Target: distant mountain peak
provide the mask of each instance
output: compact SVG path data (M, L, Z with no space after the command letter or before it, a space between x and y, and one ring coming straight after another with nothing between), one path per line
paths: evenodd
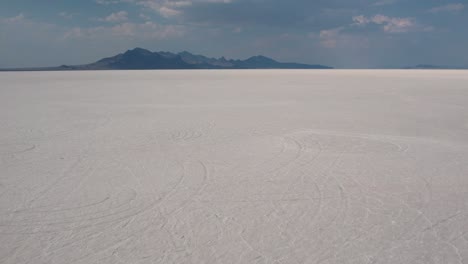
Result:
M127 51L128 52L135 52L148 53L152 53L152 52L146 49L138 47L135 48Z
M402 68L405 69L426 69L431 70L450 69L466 69L466 67L447 66L436 65L428 64L427 64L418 64L418 65L407 67Z
M136 47L138 48L130 49L132 50L128 50L124 53L125 54L123 55L128 54L126 55L133 54L150 55L154 53L150 51L142 48Z
M192 53L184 50L184 51L177 53L180 55L194 55Z
M267 63L276 63L278 62L268 57L261 55L256 55L258 56L253 56L247 59L246 61L254 62Z
M253 56L249 58L257 59L266 60L264 59L269 60L274 60L270 58L263 55L255 55L257 56Z

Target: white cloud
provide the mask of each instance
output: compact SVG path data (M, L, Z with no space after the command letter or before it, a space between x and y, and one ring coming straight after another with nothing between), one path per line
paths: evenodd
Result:
M342 26L344 27L340 27L322 30L317 33L312 32L308 34L308 38L312 40L319 45L320 48L325 48L325 50L333 50L333 52L340 50L358 50L365 49L369 48L370 44L368 36L350 34L349 32L346 32L347 26Z
M464 4L458 3L454 3L456 4L450 4L442 6L435 7L428 10L428 12L433 13L450 12L457 12L461 11L465 8Z
M363 26L370 24L374 24L381 25L384 31L390 33L401 33L413 31L424 31L430 28L428 27L422 27L416 23L416 21L412 18L406 18L390 17L383 15L379 14L368 18L362 15L356 16L352 18L354 22L352 25Z
M130 3L150 9L156 12L162 16L168 18L177 16L183 14L182 9L185 7L191 6L198 3L223 3L225 4L233 2L235 0L95 0L97 4L105 5L125 3Z
M324 30L320 31L319 36L320 43L323 47L328 48L334 48L337 46L338 38L340 33L343 29L343 27L339 27L334 29Z
M22 12L16 16L7 18L0 17L0 25L13 29L17 31L18 35L20 35L30 30L35 33L39 34L43 31L51 31L56 30L60 28L59 26L54 24L37 21L31 19L26 17ZM24 32L21 31L24 30Z
M146 20L146 21L151 20L151 17L142 13L140 13L139 16L141 19Z
M170 7L165 6L161 6L156 9L160 15L161 14L164 17L171 17L176 16L181 14L181 11L178 10Z
M75 14L73 14L66 12L60 12L58 15L61 17L68 19L72 19L74 15Z
M102 5L105 5L116 4L124 2L121 0L95 0L95 2Z
M18 31L18 35L24 35L33 36L37 39L43 39L49 41L61 41L73 39L102 39L109 40L117 38L121 38L130 37L135 40L161 40L181 37L187 32L186 27L179 25L163 25L148 21L141 23L123 22L112 25L89 27L76 27L72 28L64 27L58 25L39 22L28 19L22 13L14 17L6 18L0 18L0 33ZM110 21L119 16L114 16L110 15Z
M396 0L381 0L376 2L372 5L375 6L381 6L394 4L398 1Z
M8 23L13 23L24 22L26 20L24 14L22 13L18 14L17 16L4 19L2 19L3 22Z
M128 20L128 13L125 11L121 11L119 12L113 13L108 16L104 18L98 19L99 21L103 21L113 23L123 22Z
M106 54L112 54L133 47L157 42L167 44L187 34L189 28L179 25L163 25L151 22L124 22L115 24L105 24L93 27L69 27L65 25L57 25L29 19L27 15L20 14L13 17L0 17L0 36L2 49L0 49L0 67L24 67L87 63ZM76 49L81 52L69 52ZM11 54L11 50L18 51ZM114 44L109 46L109 42Z
M369 19L362 15L358 16L356 16L352 18L354 22L354 25L365 25L369 23L370 21Z
M393 33L397 33L408 32L414 30L415 26L415 24L412 19L404 18L390 18L392 19L382 22L385 24L384 27L384 31L386 32Z
M167 0L134 0L134 3L141 6L151 9L155 11L164 17L169 18L169 17L173 17L181 14L181 12L180 8L190 6L194 3L190 0L177 0L173 1Z
M85 38L90 39L94 39L114 37L124 38L129 37L137 39L165 39L181 37L185 34L185 29L183 26L173 25L162 25L148 21L144 23L132 23L128 22L119 24L114 26L103 26L87 28L83 28L77 27L69 30L64 34L63 39L81 39Z

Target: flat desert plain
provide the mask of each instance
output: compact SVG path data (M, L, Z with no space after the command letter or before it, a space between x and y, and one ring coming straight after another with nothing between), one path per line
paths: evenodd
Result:
M124 71L0 73L0 263L62 264L67 263L262 263L449 264L468 263L468 71L318 70L195 70L191 71Z

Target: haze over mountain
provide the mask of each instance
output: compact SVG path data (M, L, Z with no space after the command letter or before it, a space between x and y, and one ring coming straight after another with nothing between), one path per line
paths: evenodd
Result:
M279 62L264 56L254 56L244 60L237 60L221 58L209 58L202 55L196 55L186 51L178 53L164 52L154 52L141 48L136 48L111 57L101 59L93 63L81 65L64 65L56 67L23 68L11 69L2 69L5 70L95 70L134 70L157 69L331 69L332 67L321 65L313 65L297 63L287 63Z
M428 70L432 69L436 70L451 69L467 69L468 67L458 66L446 66L427 64L419 64L414 66L409 66L402 68L405 69L428 69Z

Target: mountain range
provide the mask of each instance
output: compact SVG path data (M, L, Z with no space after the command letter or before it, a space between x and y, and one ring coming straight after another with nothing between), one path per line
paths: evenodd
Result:
M279 62L264 56L254 56L244 60L237 60L221 58L211 58L201 55L196 55L186 51L178 53L164 52L152 52L148 50L140 48L136 48L114 56L102 59L90 64L78 65L64 65L56 67L23 68L11 69L4 69L2 70L18 71L25 70L38 71L53 70L57 71L62 70L138 70L161 69L333 69L331 67L320 65L314 65L295 63L287 63Z
M455 69L467 69L467 67L453 66L445 66L426 64L420 64L418 65L405 67L402 69L423 69L432 70Z

